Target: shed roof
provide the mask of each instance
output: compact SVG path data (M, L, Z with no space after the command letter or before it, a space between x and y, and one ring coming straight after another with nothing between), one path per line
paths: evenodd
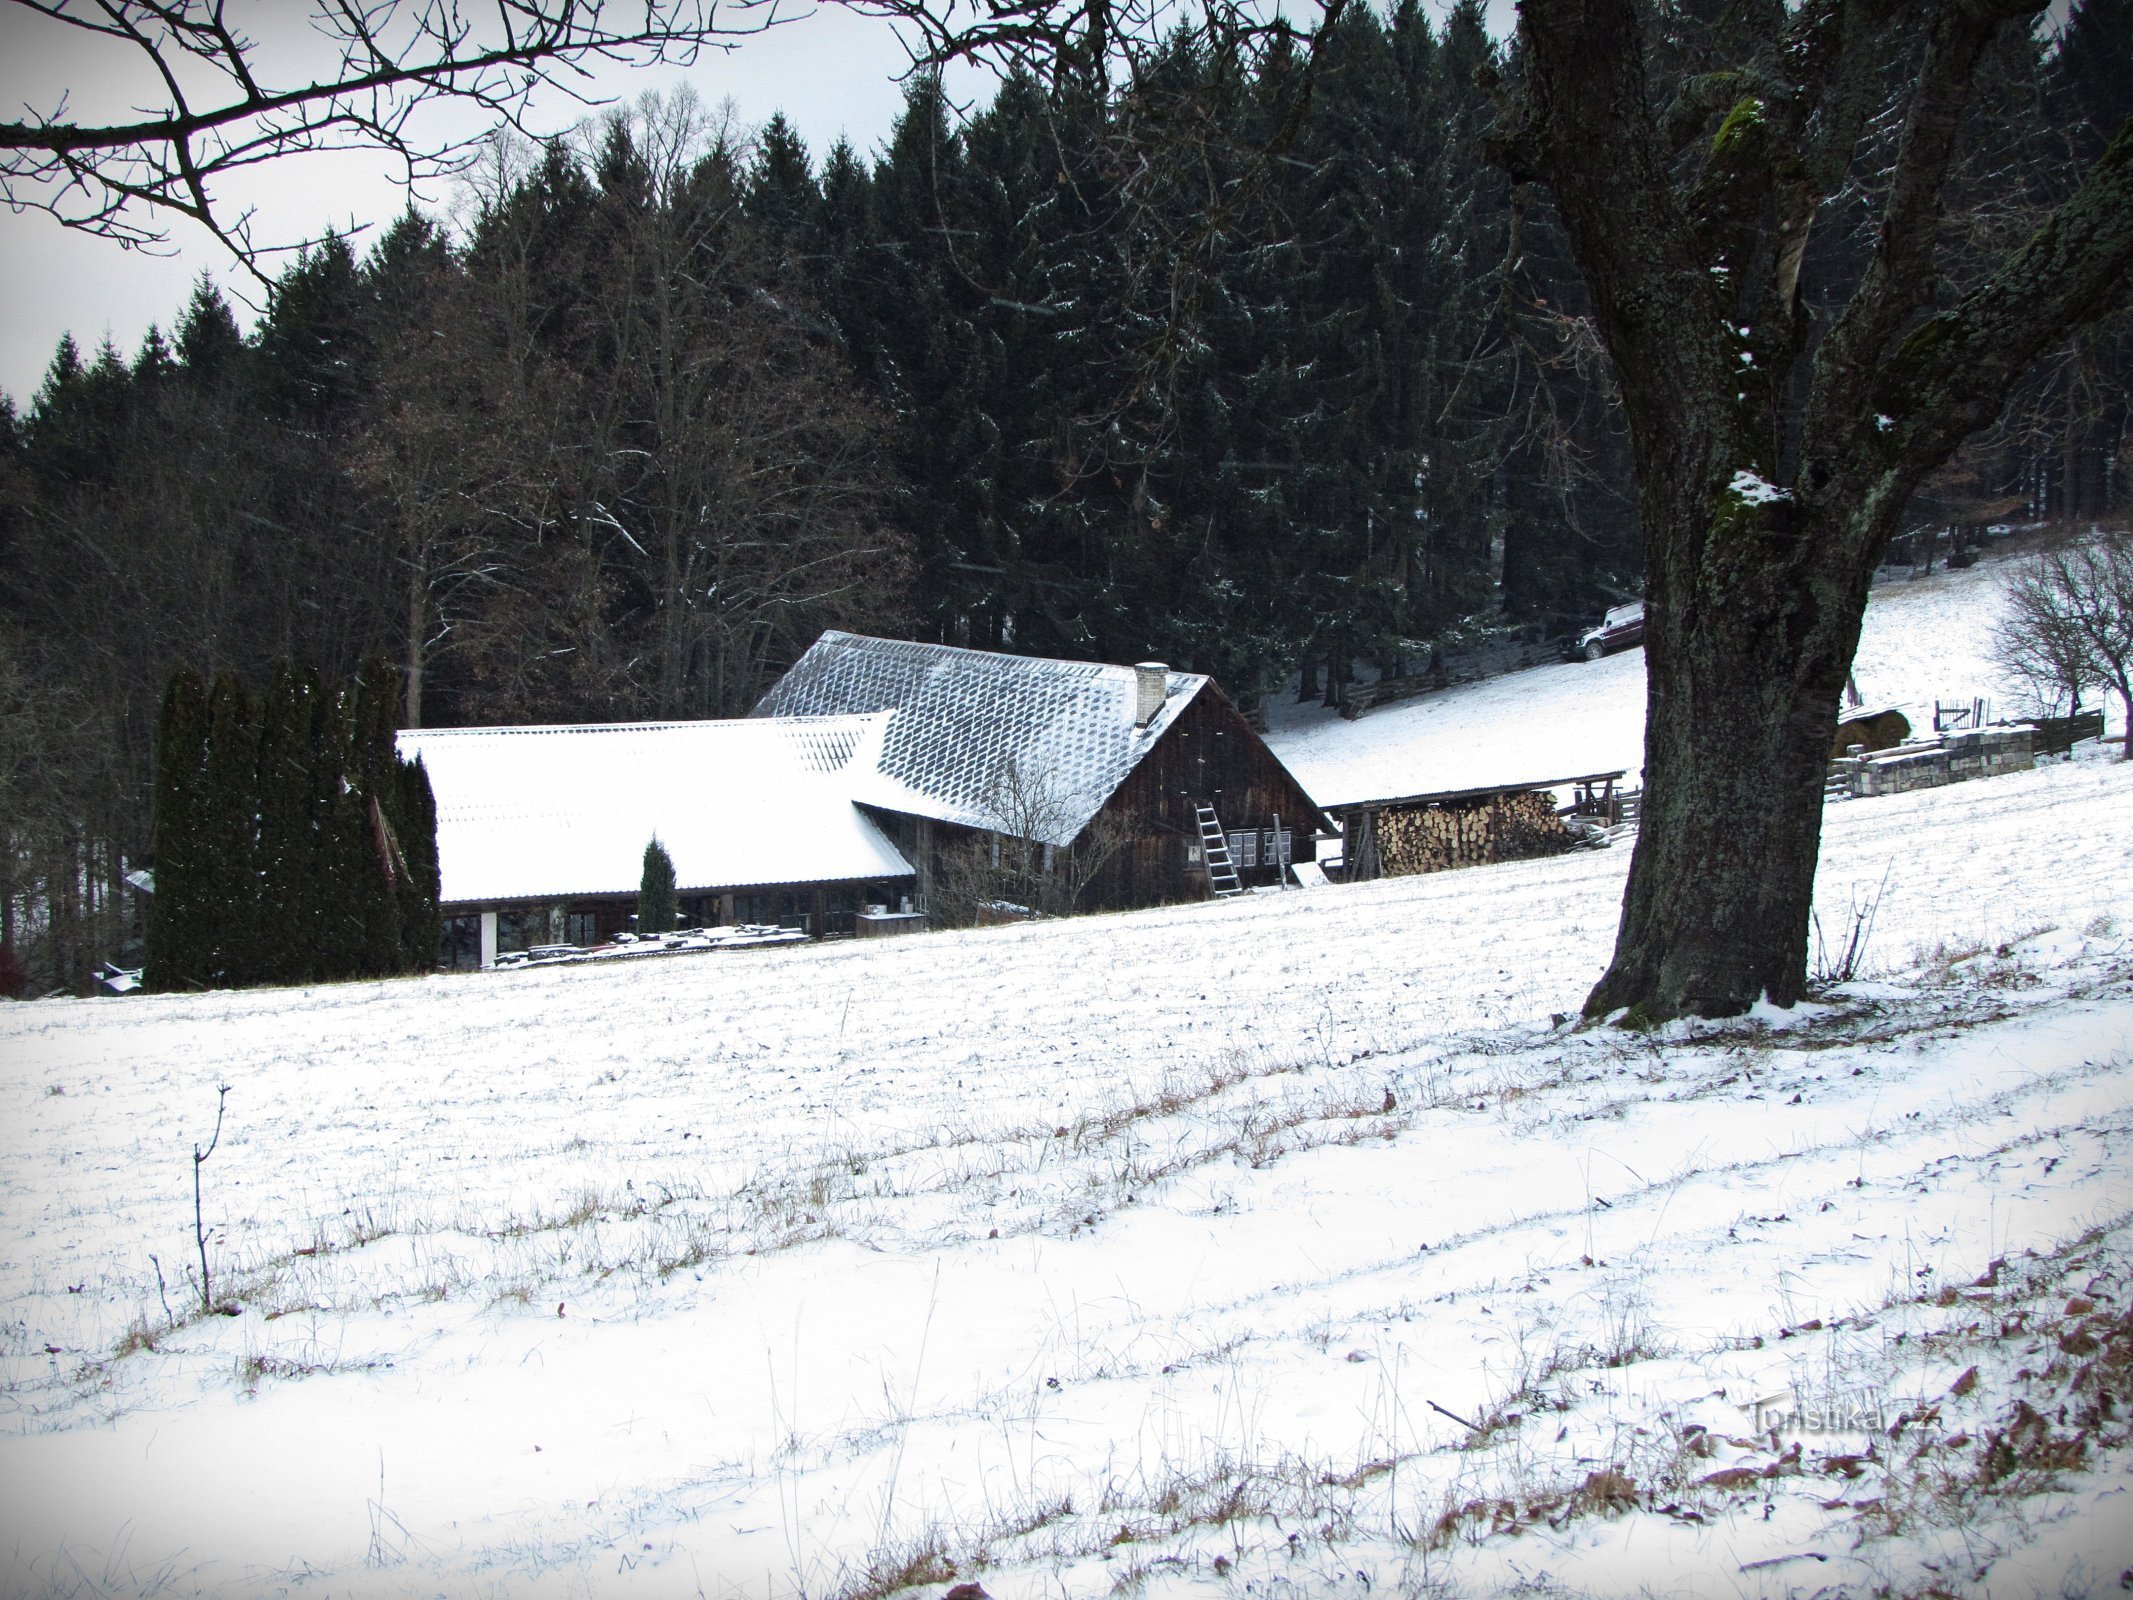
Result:
M754 709L753 719L803 715L893 713L882 731L878 757L847 792L864 804L968 826L1007 831L1061 846L1071 843L1209 680L1204 675L1167 672L1165 703L1144 729L1135 727L1137 676L1133 667L1025 657L826 631Z
M1609 771L1530 779L1451 790L1444 790L1344 801L1326 808L1330 814L1337 815L1359 811L1398 810L1495 798L1504 795L1567 788L1577 785L1616 781L1626 777L1626 768Z
M656 834L673 859L681 892L778 883L857 881L911 876L913 868L853 801L853 781L865 771L888 718L862 715L731 721L404 731L397 736L402 758L422 757L436 798L443 902L455 904L636 892L645 844Z

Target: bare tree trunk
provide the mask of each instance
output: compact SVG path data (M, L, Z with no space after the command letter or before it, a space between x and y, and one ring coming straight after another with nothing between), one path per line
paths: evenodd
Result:
M404 666L405 696L403 728L422 729L427 599L427 563L418 558L410 561L407 600L407 642Z

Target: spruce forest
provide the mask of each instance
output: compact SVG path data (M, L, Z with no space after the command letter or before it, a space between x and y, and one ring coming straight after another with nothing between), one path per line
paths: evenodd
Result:
M135 353L63 343L26 406L0 398L0 904L12 991L84 992L100 959L139 954L129 872L153 860L154 749L173 672L194 672L221 697L296 695L293 660L336 682L383 656L405 726L735 717L826 627L1047 655L1172 664L1212 674L1247 708L1279 693L1335 702L1354 677L1411 671L1493 639L1549 639L1640 591L1640 539L1625 436L1580 282L1546 198L1490 165L1491 81L1519 73L1470 0L1440 15L1407 0L1387 14L1349 7L1321 44L1250 52L1190 31L1119 83L1094 70L1012 75L967 116L921 76L881 150L809 152L780 117L753 129L689 97L647 98L542 147L499 134L467 176L450 220L411 213L373 235L317 245L280 269L250 336L206 280ZM1967 135L1950 261L2003 248L2068 191L2133 104L2129 0L2087 0L2058 35L2016 42L1990 62ZM2123 507L2133 322L2124 312L2067 342L1919 498L1908 523L1925 532L2027 518L2093 518ZM1663 7L1662 52L1716 6Z

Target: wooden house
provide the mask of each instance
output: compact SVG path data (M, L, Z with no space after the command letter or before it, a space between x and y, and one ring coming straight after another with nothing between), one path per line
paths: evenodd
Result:
M1329 821L1212 679L1149 662L1134 667L1043 659L828 631L765 696L752 716L889 715L877 765L852 795L912 863L921 902L939 902L973 850L994 861L1023 842L1043 853L1030 878L1052 875L1055 909L1117 909L1203 898L1214 892L1280 883L1290 862L1311 860Z
M821 935L900 931L932 911L963 921L1040 911L1121 908L1190 899L1280 882L1290 862L1311 860L1326 818L1211 679L1162 668L1051 661L834 633L820 639L745 720L651 724L406 731L398 737L402 757L422 757L435 794L447 965L492 965L499 953L551 944L596 945L632 925L646 844L657 836L674 862L684 924L776 923Z

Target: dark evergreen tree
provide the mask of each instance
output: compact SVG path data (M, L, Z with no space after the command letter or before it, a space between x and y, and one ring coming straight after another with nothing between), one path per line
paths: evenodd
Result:
M397 829L406 868L401 887L402 971L426 972L435 966L439 958L442 933L440 865L437 842L437 813L435 800L425 767L420 759L398 765Z
M157 324L151 323L136 355L130 374L135 391L136 403L154 397L155 392L167 385L177 371L177 363L170 347Z
M830 148L821 172L819 290L823 306L840 331L859 378L878 392L882 381L877 344L871 337L873 299L870 283L876 245L871 176L846 140L840 139Z
M356 883L356 912L362 923L360 974L383 977L403 970L402 896L408 871L394 821L403 795L393 737L400 698L398 679L388 664L374 658L352 682L349 689L348 824L360 835L360 844L351 843L349 863Z
M2026 414L2047 408L2054 397L2065 422L2058 444L2058 495L2037 497L2068 518L2094 518L2122 512L2133 495L2133 373L2133 306L2121 310L2071 339L2064 357L2052 364L2037 404L2026 407L2018 396L2003 434L2016 441L2031 430L2022 426ZM2045 78L2052 93L2045 112L2063 132L2076 166L2099 158L2111 137L2133 114L2133 0L2076 0ZM2066 161L2033 157L2022 164L2023 177L2055 198L2071 185ZM2024 489L2045 473L2017 469L1998 485L2003 491Z
M233 671L219 674L210 692L201 832L203 871L200 904L207 931L203 981L227 988L253 982L259 967L258 787L259 714L257 701Z
M806 145L779 112L761 129L746 177L742 208L763 236L768 263L787 289L809 286L819 265L822 199L813 177Z
M207 763L209 723L206 687L197 672L183 666L172 673L165 691L156 743L152 854L155 889L149 900L143 983L152 990L171 991L202 987L208 980L211 961L207 903L211 873L207 858Z
M110 484L119 462L122 426L131 384L125 365L107 339L93 364L85 364L70 333L62 336L32 405L27 425L28 464L35 479L62 495L72 491L95 492Z
M375 859L367 818L354 784L352 693L345 683L338 692L322 695L312 727L311 773L313 813L316 820L314 867L315 912L313 954L314 975L322 979L356 976L363 972L366 950L366 899Z
M315 965L319 823L311 764L315 747L313 723L318 713L316 677L285 660L278 664L262 706L257 768L259 900L256 914L257 982L298 984L319 975Z
M195 283L192 295L177 325L177 358L196 381L210 383L230 373L245 351L244 340L226 301L204 271Z
M984 604L985 579L991 576L983 496L992 476L984 464L990 432L986 419L967 400L986 391L979 336L969 315L976 292L959 262L954 228L963 180L962 146L950 123L947 98L937 76L923 75L907 88L905 107L871 185L873 232L865 266L855 276L857 337L874 347L873 371L898 421L894 455L901 482L892 513L914 542L916 587L929 636L951 642L990 646L999 642L998 619Z
M2074 143L2073 159L2084 164L2100 157L2113 135L2133 113L2133 0L2074 0L2059 38L2054 64L2057 86L2067 102L2060 115Z
M656 836L646 846L643 857L637 918L637 931L647 936L671 932L677 925L676 877L672 859Z
M1496 59L1479 0L1459 0L1447 17L1432 63L1435 80L1430 90L1443 131L1431 184L1447 201L1434 241L1424 404L1431 422L1423 446L1426 463L1419 582L1420 633L1434 637L1486 622L1493 608L1498 573L1493 557L1504 526L1497 492L1515 410L1514 375L1496 315L1501 270L1505 258L1508 185L1481 160L1480 141L1493 122L1493 111L1474 77Z
M365 335L364 292L357 261L345 238L330 234L325 241L304 251L275 282L258 333L258 354L270 401L291 420L314 429L346 416L370 380L370 351Z

